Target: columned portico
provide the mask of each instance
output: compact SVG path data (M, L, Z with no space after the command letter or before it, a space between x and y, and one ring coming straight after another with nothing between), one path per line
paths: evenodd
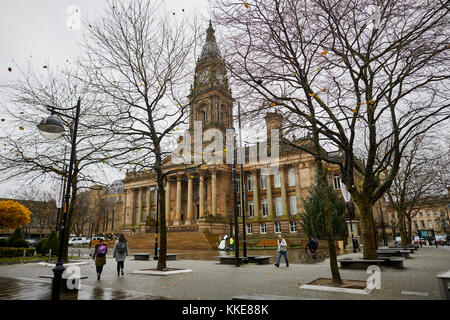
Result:
M176 175L177 179L176 200L176 210L175 221L173 221L173 224L176 225L180 225L181 223L181 214L182 186L182 176L180 175Z
M280 166L280 181L281 187L282 207L282 217L288 217L288 211L287 194L286 185L285 166Z
M216 185L217 177L217 173L215 169L214 168L211 172L211 204L212 214L213 216L217 216L217 192Z
M188 189L187 208L187 219L185 223L186 224L190 225L193 221L193 176L189 175L188 176Z
M204 180L204 176L203 172L200 172L199 177L199 214L200 218L203 218L205 215L205 199L204 184L205 186Z
M258 183L258 172L255 168L251 170L253 182L253 201L254 213L254 217L259 218L260 214L259 207L259 202Z
M267 182L266 181L267 187L267 204L268 214L268 218L271 219L273 218L273 206L272 189L272 185L273 175L271 174L269 174L266 176Z
M170 222L170 202L170 183L167 179L166 183L165 198L165 205L166 215L165 213L166 219L166 224L168 225Z

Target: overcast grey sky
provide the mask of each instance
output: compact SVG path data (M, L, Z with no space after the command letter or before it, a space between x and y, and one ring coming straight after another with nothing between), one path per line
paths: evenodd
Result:
M11 1L1 0L0 5L0 83L5 83L14 76L14 69L11 73L7 69L13 65L13 60L20 66L26 66L31 56L31 63L33 67L38 68L48 64L55 65L61 65L74 60L79 51L78 42L81 38L81 30L75 28L69 29L67 25L71 20L70 6L77 6L83 18L91 19L104 11L110 1L100 0L18 0ZM181 14L183 8L186 15L192 15L200 12L203 16L208 17L207 0L152 0L165 2L166 8L171 11ZM0 197L7 197L15 190L19 188L26 182L22 181L11 181L7 183L0 184ZM0 119L8 101L0 94Z

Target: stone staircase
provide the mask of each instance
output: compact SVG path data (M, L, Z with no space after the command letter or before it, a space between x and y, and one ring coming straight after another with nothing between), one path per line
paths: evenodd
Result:
M206 231L186 231L182 232L167 232L167 248L177 250L188 249L217 250L219 242L220 235L211 233ZM139 232L132 235L127 235L128 244L130 249L143 249L154 250L155 238L155 234L151 233Z

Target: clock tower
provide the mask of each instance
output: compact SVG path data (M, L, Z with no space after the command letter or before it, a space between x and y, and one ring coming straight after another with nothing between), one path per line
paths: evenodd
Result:
M201 52L201 56L197 61L195 71L194 82L191 87L191 91L188 97L190 100L190 115L189 128L192 133L194 126L194 121L202 121L203 130L214 128L221 130L225 135L225 130L233 128L233 101L226 74L225 63L219 51L216 41L211 21L207 30L206 40Z

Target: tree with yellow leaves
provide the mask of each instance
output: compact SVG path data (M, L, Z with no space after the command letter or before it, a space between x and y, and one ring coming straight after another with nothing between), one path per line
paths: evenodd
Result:
M31 212L26 207L19 203L15 201L11 200L7 200L5 201L0 201L0 229L13 228L13 229L18 228L29 223L30 219Z

